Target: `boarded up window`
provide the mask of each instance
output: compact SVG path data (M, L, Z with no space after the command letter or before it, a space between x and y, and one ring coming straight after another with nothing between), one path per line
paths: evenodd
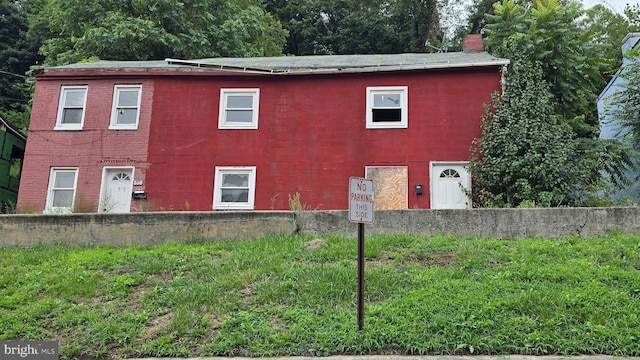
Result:
M374 187L374 210L396 210L407 209L408 203L407 197L408 191L408 168L404 166L386 166L382 167L366 167L366 178L372 179Z

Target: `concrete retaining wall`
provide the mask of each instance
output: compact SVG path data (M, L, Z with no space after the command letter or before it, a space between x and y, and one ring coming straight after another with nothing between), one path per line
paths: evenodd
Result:
M276 234L292 234L296 231L294 214L290 212L161 212L155 213L104 214L35 215L0 215L0 246L50 244L56 243L95 246L106 245L121 246L150 244L157 244L170 241L186 242L208 240L239 240Z
M424 210L378 211L374 213L374 224L365 226L365 234L391 234L406 233L430 236L441 234L446 234L464 237L479 237L505 239L529 237L557 238L569 236L595 237L605 235L613 231L620 231L629 233L640 234L640 207L635 207L619 208L558 208L536 209L485 209L463 210ZM306 233L321 235L326 234L337 234L357 237L357 226L347 220L348 214L342 211L333 212L304 212L297 216L298 227Z
M348 221L347 211L311 211L298 213L284 212L257 211L253 212L172 212L116 214L22 215L0 215L0 246L30 245L59 243L94 246L105 245L122 246L144 244L157 244L169 241L187 242L193 241L240 240L277 234L292 234L298 232L318 236L331 235L357 236L357 225ZM530 237L558 238L568 236L596 237L606 235L614 230L640 235L640 207L619 208L585 208L430 210L376 211L374 224L365 226L365 235L388 234L411 234L431 236L441 234L465 237L485 237L507 239Z

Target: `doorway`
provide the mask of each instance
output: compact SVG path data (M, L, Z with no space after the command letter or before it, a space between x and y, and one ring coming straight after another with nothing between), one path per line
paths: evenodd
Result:
M110 167L103 169L103 173L102 188L98 212L103 213L126 213L130 212L133 184L133 167Z
M471 209L471 201L466 191L471 191L471 179L468 171L466 168L466 162L432 162L430 171L431 187L431 209Z

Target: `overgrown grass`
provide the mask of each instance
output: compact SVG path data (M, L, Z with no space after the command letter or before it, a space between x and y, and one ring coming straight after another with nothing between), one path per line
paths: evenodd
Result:
M37 247L0 249L0 340L59 340L62 358L107 358L241 355L252 356L356 354L608 354L640 357L640 237L617 234L603 238L528 239L512 241L442 237L380 236L366 239L366 290L365 329L359 333L356 318L357 260L356 240L342 237L326 237L331 246L308 251L303 244L313 238L303 236L275 237L251 241L186 244L174 243L150 247L110 248Z

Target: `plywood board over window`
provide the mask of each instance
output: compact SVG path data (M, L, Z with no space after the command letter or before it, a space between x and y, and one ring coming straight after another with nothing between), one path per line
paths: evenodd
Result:
M408 205L408 168L405 166L370 166L366 168L366 178L372 179L374 188L374 210L396 210L407 209Z

